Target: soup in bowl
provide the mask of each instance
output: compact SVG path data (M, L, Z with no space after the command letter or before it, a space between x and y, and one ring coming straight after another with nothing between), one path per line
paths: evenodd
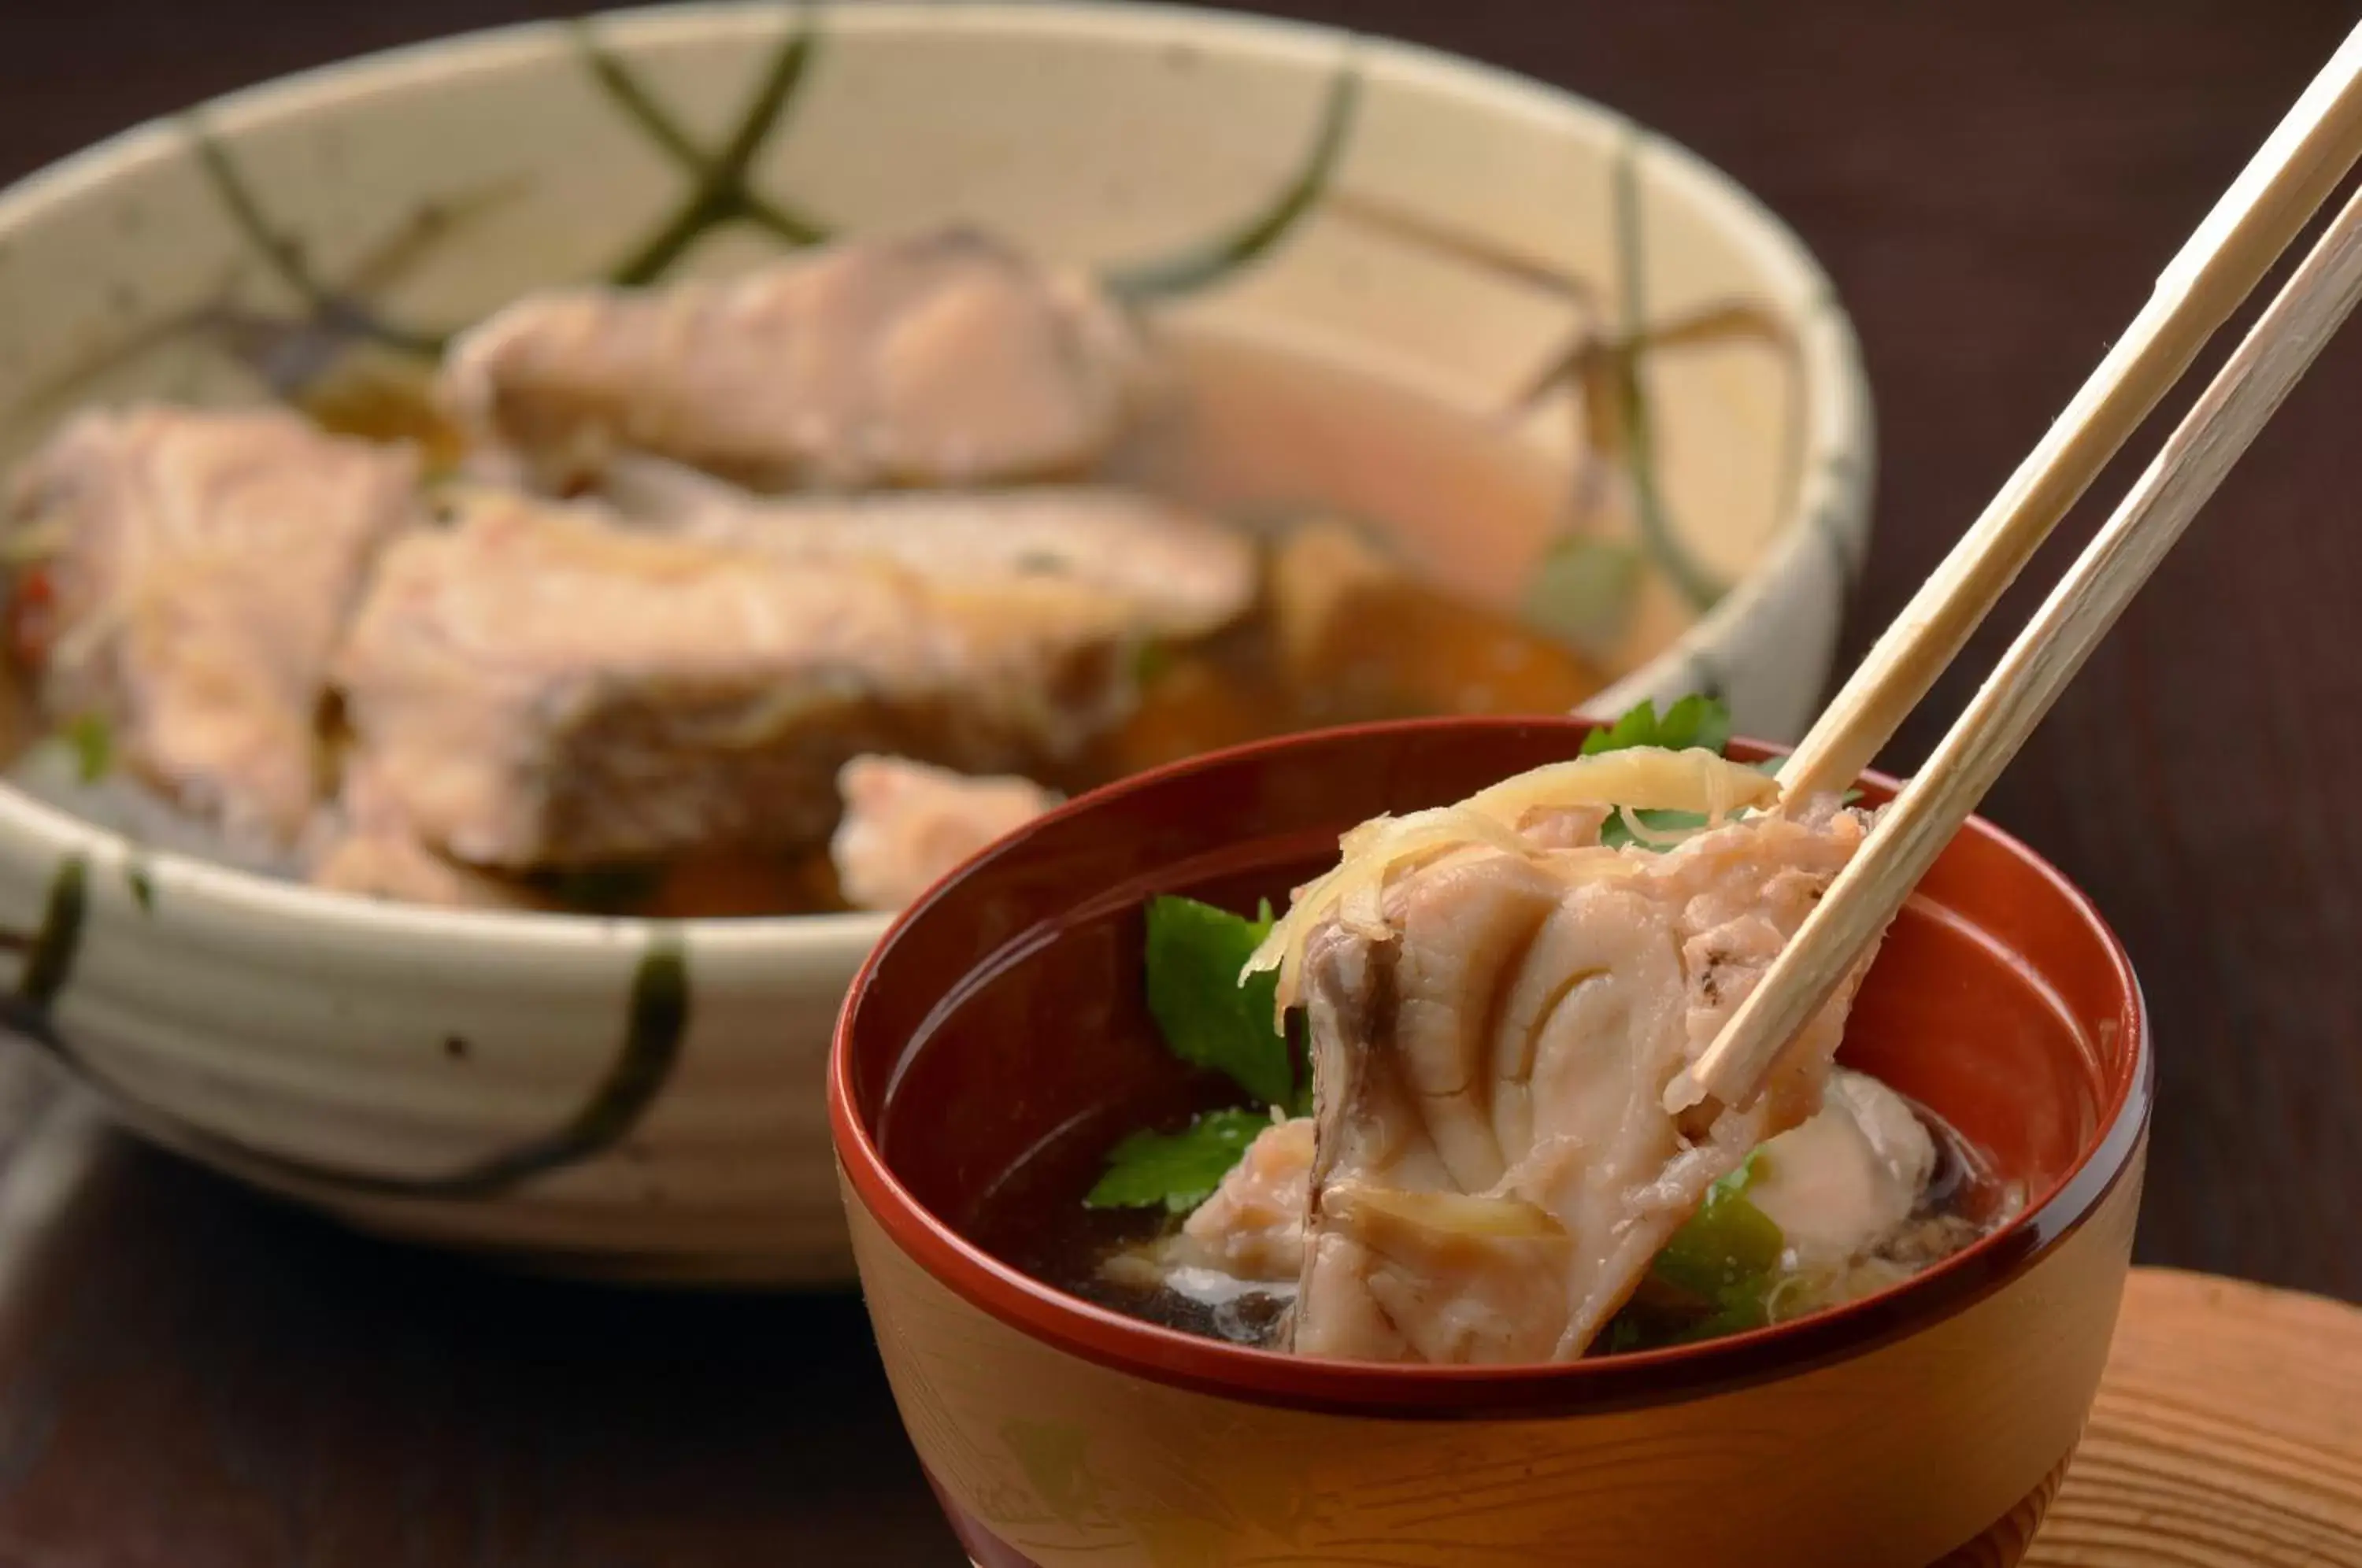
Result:
M1660 1171L1617 1189L1607 1139L1567 1143L1582 1192L1523 1178L1568 1102L1608 1081L1526 1064L1530 1107L1507 1110L1498 1055L1474 1070L1496 1091L1482 1120L1501 1157L1471 1179L1449 1101L1466 1083L1427 1084L1407 1120L1369 1088L1392 1065L1415 1080L1413 995L1493 1030L1518 985L1454 992L1437 942L1478 934L1497 904L1421 928L1397 899L1407 878L1498 867L1518 846L1414 851L1379 904L1393 989L1359 1013L1320 988L1348 976L1352 893L1323 910L1341 834L1385 813L1414 826L1514 777L1565 778L1590 729L1579 722L1460 719L1372 725L1250 746L1109 787L1021 829L943 882L890 929L853 988L832 1060L831 1116L864 1286L904 1421L949 1515L980 1563L1340 1561L1381 1552L1387 1562L1736 1561L1912 1565L2015 1561L2072 1457L2113 1332L2137 1207L2152 1066L2137 988L2119 944L2084 899L2022 845L1979 821L1961 832L1897 921L1832 1029L1815 1096L1716 1166L1723 1129L1667 1121ZM1301 1077L1253 1094L1219 1049L1175 1050L1198 1025L1175 1016L1173 898L1231 911L1286 911L1295 893L1318 919L1276 995L1307 1001L1312 1095L1312 1194L1272 1198L1263 1218L1297 1226L1293 1277L1233 1246L1175 1260L1175 1244L1221 1239L1199 1217L1245 1212L1253 1157L1181 1166L1187 1138L1242 1109L1275 1126L1304 1105ZM1803 1266L1853 1187L1797 1151L1825 1117L1879 1096L1904 1107L1932 1151L1905 1200L1849 1242L1845 1282ZM1749 1312L1716 1320L1677 1297L1706 1220L1778 1217L1763 1271L1816 1287L1754 1295ZM1532 864L1578 888L1587 855L1661 856L1610 891L1731 847L1744 820L1688 828L1654 811L1573 847L1525 845ZM1630 1009L1586 1024L1566 999L1625 961L1580 963L1532 1037L1616 1042L1612 1070L1667 1026ZM1743 985L1732 922L1672 983ZM1648 1234L1652 1201L1678 1210L1637 1259L1583 1242L1610 1199L1598 1238ZM1526 976L1551 964L1549 930L1513 937ZM1892 786L1871 778L1818 823L1882 803ZM1788 864L1738 873L1810 894ZM1939 1220L1943 1239L1904 1254L1895 1239ZM1628 1123L1657 1116L1655 1094L1629 1099Z

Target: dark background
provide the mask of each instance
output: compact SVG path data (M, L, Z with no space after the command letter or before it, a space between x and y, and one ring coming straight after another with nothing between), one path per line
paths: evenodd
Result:
M344 1237L103 1133L30 1082L0 1085L14 1165L0 1176L0 1565L955 1562L903 1450L855 1304L655 1301L519 1283ZM2353 7L2313 0L2014 0L1962 8L1854 0L1777 6L1686 0L1335 0L1268 8L1429 42L1581 90L1693 146L1784 214L1829 269L1862 334L1881 422L1877 533L1847 643L1856 656L2021 458L2144 298L2154 274L2355 19ZM2139 1255L2362 1299L2362 330L2330 350L1993 794L1987 809L2089 889L2133 948L2158 1024L2163 1079ZM0 6L0 180L200 97L354 52L558 10L512 0L97 0L42 6ZM1987 635L1884 759L1908 772L1999 649ZM2045 587L2064 559L2062 540L2030 574ZM2133 471L2121 463L2096 492L2112 502ZM2013 627L2033 602L2022 591L1997 620Z

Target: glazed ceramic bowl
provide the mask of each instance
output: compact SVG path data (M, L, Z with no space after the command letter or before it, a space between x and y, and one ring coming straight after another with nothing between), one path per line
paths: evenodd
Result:
M1598 1568L1681 1562L1893 1568L2014 1562L2062 1476L2098 1386L2125 1280L2141 1181L2152 1066L2136 984L2119 944L2082 897L2022 845L1974 821L1940 858L1888 937L1854 1008L1842 1055L1941 1113L2027 1194L2021 1219L1894 1289L1821 1315L1698 1346L1552 1367L1411 1368L1300 1360L1183 1334L1083 1303L1008 1266L968 1239L981 1199L1021 1161L1045 1191L1081 1191L1126 1119L1187 1075L1156 1043L1142 995L1142 901L1155 892L1187 892L1235 909L1275 899L1333 859L1338 833L1372 815L1448 803L1508 774L1576 753L1580 723L1450 719L1327 733L1202 758L1096 792L1008 838L946 880L895 924L855 984L832 1058L831 1112L864 1287L902 1418L947 1512L983 1568L1129 1568L1172 1562L1428 1566L1573 1562Z
M1598 536L1496 537L1473 525L1440 569L1625 647L1629 673L1601 706L1716 686L1758 733L1793 734L1825 680L1847 577L1862 557L1871 457L1865 391L1849 328L1822 273L1778 221L1699 160L1605 109L1494 71L1337 32L1135 5L683 8L496 32L384 55L265 86L132 131L0 195L0 459L23 452L77 404L146 397L344 407L419 380L445 336L537 285L731 271L823 235L970 218L1098 271L1152 320L1264 339L1373 371L1490 418L1538 386L1530 438L1630 491ZM144 850L0 788L0 931L33 955L16 985L17 1029L77 1066L132 1123L220 1167L378 1230L514 1255L541 1267L682 1279L836 1280L850 1275L822 1115L822 1055L842 990L885 923L866 916L654 924L454 913L352 902Z

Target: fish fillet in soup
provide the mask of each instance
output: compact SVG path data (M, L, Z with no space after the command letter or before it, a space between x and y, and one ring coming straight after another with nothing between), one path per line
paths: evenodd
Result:
M17 580L15 609L21 630L34 611L48 624L29 648L43 706L54 719L96 716L112 727L115 753L137 773L236 837L292 845L312 812L322 769L317 721L335 639L379 548L413 522L417 461L408 450L321 434L292 412L212 412L154 406L78 417L17 472L8 513L12 549L33 563Z
M519 449L547 481L594 476L617 451L666 456L769 489L805 485L851 489L880 484L964 485L1076 472L1106 452L1142 399L1146 359L1132 324L1084 277L1036 264L998 241L968 230L847 241L724 282L696 281L645 292L593 289L532 294L462 337L446 360L441 401L477 437Z
M387 552L339 657L337 674L353 738L348 789L370 803L370 820L402 822L425 845L478 866L568 867L701 850L815 846L837 823L839 767L865 751L900 755L974 772L1015 772L1071 753L1130 707L1142 630L1131 602L1069 580L1040 575L931 580L886 559L782 561L760 550L624 531L589 509L489 494L473 499L448 529L418 532Z
M438 908L516 911L552 910L558 906L523 883L484 874L439 856L403 833L359 830L343 833L325 844L314 857L306 878L313 887L370 898Z
M1696 799L1641 801L1693 809L1761 801L1768 779L1707 754L1631 751L1563 766L1521 806L1518 779L1457 808L1365 828L1337 875L1303 891L1273 945L1286 952L1282 994L1307 1006L1317 1101L1307 1250L1290 1328L1298 1353L1401 1363L1565 1362L1582 1354L1708 1190L1760 1143L1818 1110L1854 985L1849 980L1789 1049L1757 1099L1687 1126L1664 1109L1667 1085L1705 1050L1863 839L1866 817L1831 803L1797 816L1740 815L1662 851L1597 845L1595 804L1644 793L1618 773L1689 771Z
M1873 1077L1840 1069L1831 1075L1825 1096L1825 1111L1766 1144L1747 1193L1749 1201L1778 1227L1787 1248L1800 1265L1842 1266L1904 1231L1934 1172L1937 1156L1933 1138L1902 1097Z
M1277 1121L1259 1135L1209 1198L1188 1215L1174 1242L1170 1262L1213 1270L1249 1282L1295 1280L1302 1271L1315 1137L1312 1119L1300 1117Z
M837 777L844 813L831 841L831 854L845 900L856 908L888 911L900 910L948 872L995 840L1050 809L1057 797L1028 779L1012 777L974 778L897 757L863 756L847 762Z
M1129 601L1144 633L1187 638L1214 631L1244 614L1258 591L1255 547L1242 533L1181 505L1137 491L1098 486L784 499L764 498L676 465L638 458L617 462L602 492L630 518L679 536L762 551L781 561L888 560L933 580L1047 576L1067 580Z

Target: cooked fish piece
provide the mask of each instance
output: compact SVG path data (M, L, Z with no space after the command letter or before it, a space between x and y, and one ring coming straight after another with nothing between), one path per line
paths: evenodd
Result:
M315 888L389 901L442 908L524 911L557 909L557 902L526 882L462 864L429 846L397 800L386 796L369 771L350 768L349 734L342 735L344 775L337 799L318 808L304 833L295 874Z
M787 562L761 551L625 531L587 510L500 494L471 497L448 529L416 533L387 551L338 658L336 674L355 742L348 774L443 854L484 867L584 867L703 850L814 846L837 823L836 771L864 752L905 756L973 772L1016 772L1070 755L1132 701L1139 633L1125 602L1064 580L1045 577L955 582L927 580L886 561Z
M864 755L847 762L837 776L844 812L830 843L843 896L855 907L880 911L902 909L944 875L996 839L1052 808L1058 797L1026 778L1006 776L974 778L899 757Z
M1303 1264L1309 1173L1314 1152L1313 1120L1301 1117L1275 1122L1258 1135L1209 1198L1193 1210L1177 1231L1101 1260L1099 1278L1121 1289L1141 1292L1169 1291L1206 1310L1223 1337L1265 1342L1282 1306L1293 1297ZM1242 1316L1242 1305L1252 1302L1270 1303Z
M1817 1108L1852 993L1850 980L1789 1049L1764 1092L1702 1126L1682 1126L1661 1105L1666 1085L1706 1047L1862 840L1865 817L1830 805L1799 818L1751 815L1702 832L1666 852L1565 845L1567 817L1548 814L1549 842L1518 842L1490 829L1454 843L1442 838L1308 928L1297 977L1308 1013L1317 1104L1308 1242L1292 1330L1301 1354L1444 1363L1570 1360L1581 1354L1712 1184L1765 1140L1800 1123ZM1745 790L1738 765L1717 763L1715 789Z
M1937 1163L1934 1140L1900 1095L1868 1075L1838 1069L1831 1073L1821 1111L1769 1142L1758 1154L1747 1198L1779 1227L1796 1267L1836 1266L1869 1253L1904 1226L1927 1187Z
M1142 401L1148 370L1142 341L1127 317L1081 275L1046 267L977 232L954 228L907 237L847 240L727 282L694 281L645 293L589 289L533 294L494 315L452 347L440 387L445 408L479 438L519 449L554 483L596 474L616 452L641 451L676 458L766 488L974 484L1079 471L1107 449Z
M1243 1281L1295 1283L1302 1270L1310 1172L1315 1148L1314 1123L1308 1116L1276 1122L1257 1137L1212 1196L1187 1217L1167 1256L1172 1264L1216 1270Z
M955 581L1015 576L1066 578L1129 601L1145 633L1170 637L1202 635L1235 620L1251 606L1258 588L1255 547L1243 535L1189 509L1141 492L1109 487L1034 488L984 491L891 493L858 498L767 499L667 461L629 458L613 466L602 493L630 518L688 537L763 550L783 560L888 559L928 578Z
M1976 1215L1931 1203L1939 1163L1934 1138L1901 1096L1875 1079L1840 1069L1832 1075L1821 1112L1763 1147L1755 1162L1747 1199L1782 1229L1787 1275L1774 1295L1777 1317L1787 1318L1837 1305L1893 1286L1970 1244L1989 1228L2014 1218L2025 1199L2022 1185L1993 1185L1987 1211Z
M306 879L316 888L392 901L443 908L502 911L553 910L558 906L527 885L462 866L426 848L415 839L395 832L352 832L336 839L316 856Z
M19 610L31 592L47 597L48 629L36 654L42 706L56 720L92 714L112 726L116 755L144 778L232 834L285 845L300 834L319 790L318 720L333 645L380 547L414 521L417 461L410 450L323 435L291 412L143 407L79 416L18 470L7 511L10 549L36 563L17 582Z

